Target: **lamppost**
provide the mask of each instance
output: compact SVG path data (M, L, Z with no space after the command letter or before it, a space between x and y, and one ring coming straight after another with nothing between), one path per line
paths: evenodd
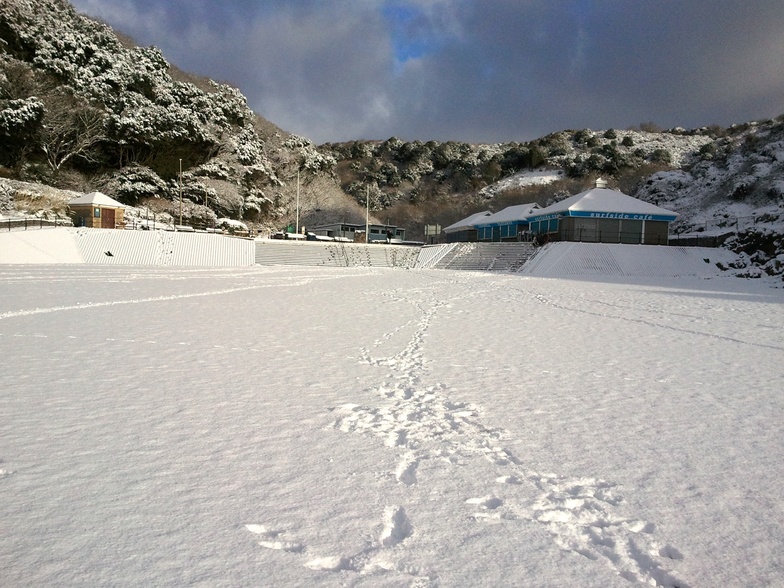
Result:
M299 217L300 195L300 171L298 168L297 173L297 179L296 202L296 214L295 233L299 235Z
M365 234L366 238L366 244L370 244L369 221L369 183L366 187L366 230Z
M182 198L182 160L180 157L179 162L179 177L178 181L179 187L179 199L180 203L179 208L179 223L181 227L183 221Z

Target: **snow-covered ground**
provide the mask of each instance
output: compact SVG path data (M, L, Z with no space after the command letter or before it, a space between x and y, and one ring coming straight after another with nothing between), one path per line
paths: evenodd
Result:
M0 265L0 495L0 566L3 586L629 586L636 582L675 586L781 586L784 582L783 418L784 292L756 280L611 278L577 281L467 272L263 267L212 268L73 265Z
M564 172L561 170L547 169L545 170L528 170L510 175L479 190L479 193L487 197L494 197L499 193L508 190L520 188L528 186L549 184L564 178Z

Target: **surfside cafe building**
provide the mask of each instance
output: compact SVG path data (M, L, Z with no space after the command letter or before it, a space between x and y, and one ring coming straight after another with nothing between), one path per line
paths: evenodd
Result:
M535 239L540 242L547 241L566 241L664 245L668 244L669 224L678 217L676 213L642 201L615 190L607 189L605 180L598 179L595 187L585 191L545 208L539 208L534 204L525 204L508 207L494 214L486 211L470 216L444 229L446 242L503 242Z
M530 233L550 240L588 242L663 245L668 244L669 224L678 217L676 213L642 201L615 190L607 189L605 181L598 179L595 187L537 211L528 218Z

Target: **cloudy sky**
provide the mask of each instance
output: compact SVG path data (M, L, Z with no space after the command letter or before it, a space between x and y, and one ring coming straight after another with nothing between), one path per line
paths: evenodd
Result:
M525 141L562 129L626 128L644 122L691 128L713 124L727 125L784 114L784 3L780 0L70 0L79 11L104 20L142 45L155 45L179 68L239 86L255 111L287 131L303 135L318 143L356 139L454 140L470 142Z

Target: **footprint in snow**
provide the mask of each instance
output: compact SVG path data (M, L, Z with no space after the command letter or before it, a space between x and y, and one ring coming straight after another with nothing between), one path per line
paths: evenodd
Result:
M305 546L301 543L284 540L282 537L285 533L284 531L272 530L262 525L256 524L245 524L246 529L252 533L259 535L259 545L268 549L279 550L287 552L299 553L305 551Z
M404 565L396 564L387 554L393 554L395 548L414 534L414 529L403 506L390 506L385 509L382 528L377 540L367 548L353 555L340 555L312 556L301 565L313 570L327 572L335 572L348 571L366 574L395 571L414 578L415 585L430 586L432 579L430 575L421 573ZM293 553L303 553L307 551L303 543L286 540L286 531L272 529L260 524L246 524L245 528L260 538L259 545L265 548Z
M398 463L395 474L396 480L404 485L409 486L416 484L417 480L416 471L419 464L419 460L411 457L406 457Z

